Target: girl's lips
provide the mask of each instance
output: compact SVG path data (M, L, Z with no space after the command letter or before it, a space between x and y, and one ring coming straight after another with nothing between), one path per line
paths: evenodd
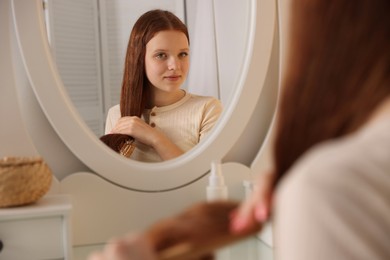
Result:
M165 78L168 80L172 80L173 81L177 80L181 78L181 76L177 75L173 75L175 76L166 76Z

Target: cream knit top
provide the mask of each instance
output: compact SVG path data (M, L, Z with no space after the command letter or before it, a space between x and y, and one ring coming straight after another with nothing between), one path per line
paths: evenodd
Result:
M201 141L210 131L217 121L222 111L222 106L220 101L213 97L200 96L192 94L186 92L185 96L177 102L167 106L159 107L155 107L145 110L142 117L147 123L153 127L159 128L171 141L184 151L188 151ZM147 162L158 162L162 160L152 147L136 142L136 147L130 159ZM109 109L106 121L105 134L108 134L115 125L121 116L119 105L115 105Z

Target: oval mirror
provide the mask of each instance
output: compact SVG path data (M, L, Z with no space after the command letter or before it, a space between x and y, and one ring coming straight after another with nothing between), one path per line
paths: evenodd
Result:
M179 158L164 162L150 164L125 159L108 149L96 136L81 118L79 113L70 100L53 60L47 39L41 0L29 1L13 0L13 12L17 34L17 39L24 63L32 86L41 106L50 122L60 137L73 153L84 163L102 177L111 182L126 188L143 191L160 191L174 189L188 184L200 178L209 171L211 159L222 159L229 151L243 132L251 117L261 93L270 60L276 25L276 2L269 0L261 1L261 6L254 0L248 1L247 28L243 28L247 33L244 60L238 80L235 84L235 88L227 106L214 130L203 143Z

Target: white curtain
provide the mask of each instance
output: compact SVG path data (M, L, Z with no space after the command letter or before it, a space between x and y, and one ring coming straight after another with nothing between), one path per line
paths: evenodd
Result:
M214 17L214 6L213 1L207 0L198 0L194 6L195 12L194 21L190 33L191 56L190 67L187 84L187 88L190 93L209 96L213 96L220 99L218 73L218 65L216 44Z

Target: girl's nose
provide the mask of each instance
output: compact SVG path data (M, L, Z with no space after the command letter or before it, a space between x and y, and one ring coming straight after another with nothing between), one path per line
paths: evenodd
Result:
M168 70L176 70L180 68L180 62L177 58L173 57L171 57L168 62Z

